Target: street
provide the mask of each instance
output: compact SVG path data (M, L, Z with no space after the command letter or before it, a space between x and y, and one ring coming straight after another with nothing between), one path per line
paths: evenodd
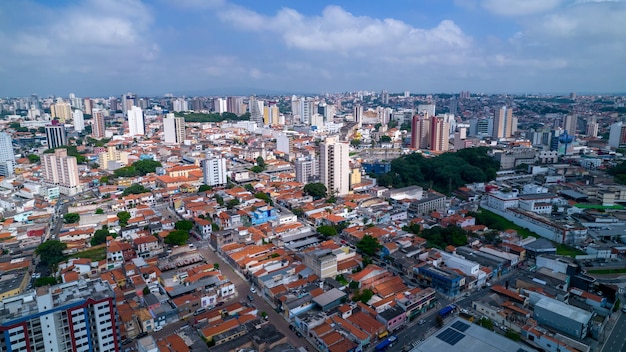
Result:
M626 346L625 348L626 340L625 338L626 334L626 314L619 311L613 314L621 314L616 322L614 327L603 346L602 351L605 352L613 352L626 351Z

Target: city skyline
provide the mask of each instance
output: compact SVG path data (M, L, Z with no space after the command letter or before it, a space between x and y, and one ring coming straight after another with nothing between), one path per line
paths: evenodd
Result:
M578 0L464 0L376 3L345 1L304 3L210 0L163 0L152 2L132 0L49 1L3 2L0 7L0 42L5 50L0 67L0 80L7 82L0 91L1 96L53 95L106 96L132 90L144 96L171 93L178 95L226 94L313 93L363 90L425 93L469 91L480 93L625 93L626 71L619 68L626 58L621 39L626 35L626 1Z

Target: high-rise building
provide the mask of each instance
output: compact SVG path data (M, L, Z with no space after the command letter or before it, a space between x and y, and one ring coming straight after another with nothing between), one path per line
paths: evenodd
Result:
M318 174L318 170L317 163L316 159L312 157L303 158L296 159L295 163L296 181L304 184L314 182L319 178Z
M92 115L93 107L93 103L95 102L89 98L85 98L84 101L84 105L85 113L91 115Z
M449 123L444 116L430 116L430 150L438 152L445 152L449 150Z
M423 114L418 114L414 115L412 120L411 139L411 148L420 149L428 149L430 141L429 139L430 125L430 121L428 117L428 112Z
M188 111L188 102L183 98L178 98L173 101L173 110L176 112Z
M258 127L262 127L264 124L264 102L255 98L257 97L251 96L249 100L249 104L250 120L252 122L256 122Z
M105 121L104 112L101 110L95 110L93 111L92 126L92 136L95 138L104 138L105 136Z
M177 117L172 113L168 113L163 120L164 132L164 139L165 143L174 144L180 144L184 142L185 136L185 122L184 117Z
M353 111L353 117L358 126L358 128L361 128L362 126L363 112L363 106L359 105L355 105Z
M339 142L333 137L327 137L323 143L320 143L319 163L320 167L320 180L327 188L328 193L333 195L335 194L341 196L349 193L350 172L349 157L349 146L347 143Z
M128 119L129 133L130 136L143 135L145 134L144 119L143 113L142 109L136 106L132 106L127 112Z
M505 107L500 108L497 114L494 119L493 136L495 138L509 138L513 135L514 127L514 121L512 113L512 109Z
M5 132L0 132L0 175L2 176L9 177L13 175L15 167L15 157L13 148L11 135Z
M44 182L60 187L60 193L70 195L76 194L80 185L78 169L76 157L67 155L67 149L62 148L54 150L54 153L44 153L41 158L43 172Z
M609 139L608 143L610 147L614 148L618 148L626 143L626 126L621 121L615 123L610 126Z
M563 129L568 132L569 135L574 136L576 135L577 129L577 122L578 118L577 114L572 114L566 116L563 123Z
M381 95L381 104L384 105L388 105L389 103L389 94L386 90L382 90Z
M213 111L220 114L226 112L227 112L227 100L222 98L215 98L213 101Z
M269 106L264 107L264 124L267 125L272 125L276 126L281 124L280 119L280 114L279 109L275 102L271 102L270 101Z
M123 151L118 151L115 146L107 146L107 151L99 154L98 157L98 162L101 168L108 170L114 170L128 165L128 153Z
M137 95L129 92L123 95L122 94L121 109L123 113L127 113L133 106L137 106Z
M78 132L82 132L83 131L85 127L84 120L84 116L82 111L80 110L75 110L72 115L73 115L73 118L74 130Z
M599 125L595 116L587 120L586 132L586 136L589 137L593 137L593 138L597 137Z
M49 287L45 286L21 295L3 298L0 313L0 346L0 351L24 352L31 351L80 352L94 351L103 352L114 352L122 350L116 317L115 294L108 283L98 279L89 281L81 280Z
M241 97L237 97L231 96L226 98L226 111L237 115L241 115L245 112L243 106L243 98Z
M62 123L72 118L72 114L71 107L69 103L63 102L61 101L50 105L51 116L54 120L54 118L58 119Z
M62 146L67 145L67 138L64 124L59 124L55 121L51 121L54 124L45 126L46 138L49 149L53 149Z
M419 106L418 104L418 109L417 113L419 114L423 114L427 113L429 117L430 116L435 116L436 105L434 104L420 104Z
M203 179L204 184L211 186L222 186L227 184L226 163L226 159L221 157L213 156L207 153L206 159L202 161Z

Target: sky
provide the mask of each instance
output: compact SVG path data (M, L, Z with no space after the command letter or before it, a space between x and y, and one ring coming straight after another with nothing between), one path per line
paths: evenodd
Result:
M141 96L176 95L207 95L289 93L333 93L359 90L422 93L457 93L461 91L476 93L626 93L626 0L394 0L388 1L176 0L24 0L20 1L0 1L0 96L12 97L29 95L101 97L133 92Z

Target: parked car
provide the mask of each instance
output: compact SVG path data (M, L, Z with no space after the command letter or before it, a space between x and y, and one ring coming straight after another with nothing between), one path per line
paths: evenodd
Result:
M296 335L301 338L302 337L304 336L298 331L296 331Z
M250 302L252 302L254 299L254 297L250 294L248 294L247 297Z
M250 289L250 292L255 293L256 293L256 290L254 286L253 285Z
M163 326L157 326L154 328L154 332L157 332L162 330L163 328Z
M426 320L422 319L417 322L419 323L417 324L422 325L426 323Z
M139 339L147 336L149 335L145 332L143 332L139 334L136 337L136 339Z

